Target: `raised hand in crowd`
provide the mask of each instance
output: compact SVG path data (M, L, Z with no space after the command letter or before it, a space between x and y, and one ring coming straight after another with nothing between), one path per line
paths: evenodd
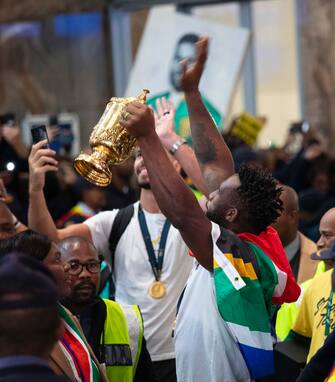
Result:
M83 224L76 224L63 230L57 230L57 229L48 209L43 191L45 183L45 176L47 172L51 171L55 172L58 171L58 163L55 158L56 152L50 149L44 149L43 146L47 143L46 139L32 146L31 152L29 156L29 201L28 220L30 228L46 235L54 241L57 242L66 236L76 235L86 237L91 240L89 229Z
M208 38L200 38L197 44L197 58L194 64L188 67L186 61L181 62L182 67L182 71L180 80L181 86L185 94L188 109L194 149L208 191L207 195L217 189L221 183L234 173L234 165L231 153L217 128L213 119L205 106L199 91L199 84L204 70L208 52Z
M58 163L55 158L56 152L48 148L42 148L47 144L46 140L39 142L32 146L31 152L29 156L29 171L30 175L29 192L42 192L45 184L45 174L50 171L56 172L58 169Z
M48 171L58 171L58 164L55 158L54 159L56 152L48 148L46 149L42 147L48 142L45 140L33 145L29 158L29 202L28 217L29 227L46 235L54 241L58 242L58 236L56 228L52 218L48 210L43 190L45 185L45 176Z
M171 147L176 141L180 139L180 138L176 133L174 129L175 107L172 101L168 100L164 97L160 99L157 99L156 104L156 111L154 111L155 123L156 131L161 141L165 147Z
M175 115L175 107L172 101L169 101L164 97L156 101L156 110L154 112L156 132L166 150L175 157L187 175L200 192L207 194L207 189L202 176L200 168L192 148L188 146L186 140L179 136L175 131L174 119Z
M208 51L208 41L209 41L207 37L205 37L198 39L200 40L196 43L197 49L197 55L196 60L193 64L189 66L187 60L181 61L181 76L180 80L181 86L184 92L197 92L199 88L199 84L204 71L205 65L207 59Z

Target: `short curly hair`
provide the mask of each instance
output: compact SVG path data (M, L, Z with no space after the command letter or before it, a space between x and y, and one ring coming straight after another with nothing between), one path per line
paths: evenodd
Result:
M259 233L263 231L270 225L275 222L280 215L283 208L280 197L282 189L278 184L271 174L261 169L252 167L246 165L242 165L239 170L238 175L241 183L237 190L241 204L241 213L242 217L254 231Z

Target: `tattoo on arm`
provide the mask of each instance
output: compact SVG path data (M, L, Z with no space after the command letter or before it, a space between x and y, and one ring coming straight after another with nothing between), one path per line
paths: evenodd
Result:
M194 140L194 150L196 154L198 161L202 164L206 164L217 160L217 148L215 144L211 138L203 134L204 128L202 124L197 124L194 129L195 136L197 135Z

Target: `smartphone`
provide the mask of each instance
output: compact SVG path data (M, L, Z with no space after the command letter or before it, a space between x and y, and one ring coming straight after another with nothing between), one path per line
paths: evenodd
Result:
M43 140L47 140L48 142L48 144L43 146L42 148L44 149L49 148L49 140L48 138L46 126L42 124L38 125L35 125L31 126L31 132L33 144L35 144Z

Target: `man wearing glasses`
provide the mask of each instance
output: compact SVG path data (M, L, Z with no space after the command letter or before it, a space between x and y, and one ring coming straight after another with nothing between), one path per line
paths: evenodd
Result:
M60 241L60 249L63 260L67 262L69 266L68 272L71 276L71 295L63 302L66 307L79 318L85 335L95 354L101 364L105 364L109 381L118 381L155 382L150 356L146 348L145 340L143 336L143 323L140 311L137 306L120 304L110 300L102 299L97 296L100 282L100 267L101 261L93 244L85 238L72 236Z

